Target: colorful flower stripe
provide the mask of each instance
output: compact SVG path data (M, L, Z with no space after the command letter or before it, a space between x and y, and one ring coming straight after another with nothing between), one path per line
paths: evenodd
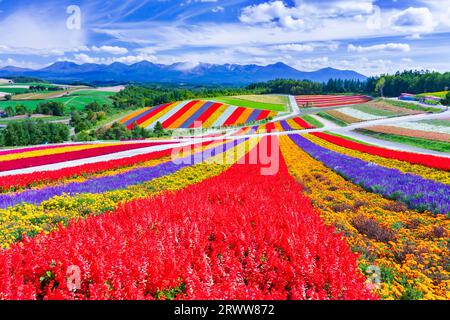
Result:
M163 123L188 103L189 103L189 101L185 101L180 103L178 102L171 104L165 108L161 110L150 118L143 122L140 126L144 128L154 128L157 122Z
M450 135L450 126L444 126L423 122L398 122L394 124L394 126L406 129L414 130L418 130L432 132Z
M313 126L308 123L304 120L299 117L297 117L292 120L294 121L300 126L304 129L315 129L315 126Z
M326 107L346 105L359 104L365 103L371 101L372 99L371 97L359 95L349 96L318 95L306 95L304 96L296 96L296 101L299 106L303 105L308 104L314 107Z
M197 104L200 101L198 100L192 100L187 103L176 112L169 117L168 119L161 123L164 128L169 128L172 124L173 123L186 112L193 106Z
M172 194L132 202L109 214L77 221L48 235L43 235L0 253L0 299L148 299L163 298L171 291L180 299L374 299L356 266L356 257L342 239L332 228L326 227L312 207L309 199L301 195L301 189L289 175L282 160L280 172L275 176L260 176L261 165L236 165L221 175ZM81 289L74 291L67 287L67 269L75 265L80 269Z
M250 115L247 120L247 122L253 122L257 120L260 115L263 111L264 110L254 109Z
M361 111L360 110L348 107L344 107L346 108L341 108L337 111L345 115L351 116L350 117L366 121L369 120L375 120L379 119L386 118L386 116L376 115L371 114Z
M222 104L221 104L219 108L206 119L203 124L203 127L206 128L214 127L214 125L218 120L225 112L230 109L228 105Z
M212 127L216 127L223 126L223 125L228 118L238 109L238 107L229 105L227 105L227 107L222 114L219 115L212 125Z
M237 108L233 113L223 124L225 126L230 126L235 124L240 116L246 109L242 107L237 107Z
M182 123L180 127L183 128L189 128L193 125L195 121L199 121L198 120L202 114L203 114L215 103L211 101L210 101L201 105L199 109L194 112L187 120Z
M119 120L119 123L126 124L129 120L146 111L150 109L149 107L145 107L137 110L131 113L123 118Z
M80 194L70 197L66 195L54 197L49 200L42 202L39 206L28 204L19 205L8 209L0 209L0 247L7 248L11 243L22 240L23 233L30 237L42 232L47 232L57 227L60 222L65 224L73 218L84 217L88 215L98 215L114 209L118 204L141 198L145 198L165 190L178 190L188 185L196 183L206 178L219 174L240 158L257 143L258 139L251 139L233 148L229 149L225 152L209 158L204 162L192 166L188 166L172 174L160 177L138 185L133 185L125 189L109 191L104 193L89 194L89 193ZM196 152L200 148L196 148L191 151Z
M287 122L286 120L281 120L283 121L279 121L280 126L281 124L282 130L283 131L290 131L294 130Z
M403 173L399 170L380 166L372 163L368 163L360 159L343 155L323 148L298 135L292 135L291 138L295 143L313 157L351 181L372 192L382 194L383 196L404 202L411 208L421 211L427 210L431 212L445 214L450 212L450 186L431 180L424 179L419 176L407 173Z
M378 267L380 271L380 286L377 291L383 299L450 299L450 270L441 267L448 264L450 249L448 245L450 230L450 220L442 215L435 216L408 210L404 204L386 199L379 195L365 191L331 170L299 148L286 136L280 136L280 145L290 172L304 187L304 191L316 208L320 208L320 215L326 224L335 226L338 232L342 233L353 251L360 254L359 261L360 268L369 277L374 274L368 267Z
M88 178L95 174L99 174L108 171L135 166L160 157L170 156L173 148L125 158L110 160L61 169L52 171L41 171L25 174L2 176L0 182L0 190L5 191L18 191L22 188L27 188L31 186L36 186L42 184L49 184L68 180L66 179L79 177ZM212 142L204 142L203 145L206 146Z
M250 117L254 110L249 108L245 108L241 115L239 116L235 122L235 125L241 125L245 124L248 120L249 116Z
M221 106L224 106L220 103L218 103L216 102L211 105L210 105L208 109L199 116L198 117L189 127L190 128L194 128L195 121L202 124L202 127L206 127L208 120L214 113L218 111Z
M333 151L353 157L355 157L365 161L375 163L385 167L394 168L406 173L410 173L419 175L426 179L431 179L446 184L450 184L450 172L421 165L413 164L409 162L392 159L374 155L367 153L346 148L333 143L332 143L310 134L306 134L304 137L314 143L329 150Z
M423 165L429 167L450 171L450 158L415 153L402 151L391 150L375 146L370 146L328 134L320 132L311 133L311 134L327 141L343 147L358 151L365 152L370 154L393 159L410 162L411 163Z
M151 142L147 143L142 143L120 144L88 149L85 150L71 151L61 154L52 154L43 156L39 156L31 158L13 160L0 162L0 171L6 171L26 168L50 164L75 160L100 156L103 155L115 153L142 148L161 145L162 144L167 144L167 142Z
M198 110L200 109L205 102L203 101L197 101L196 103L190 106L186 109L184 113L177 118L172 124L167 127L168 129L172 129L181 128L183 123L190 117Z
M135 124L140 125L142 124L156 115L160 113L164 110L170 107L171 105L172 104L168 103L153 108L145 112L140 114L139 118L133 122L131 122L127 123L127 127L128 129L132 129Z
M304 129L303 127L296 122L295 123L294 119L290 119L286 120L287 124L294 130L300 130Z
M62 146L62 144L51 144L47 145L35 147L22 148L6 150L0 151L0 156L7 155L21 153L26 152L42 150L50 149L54 148L58 148ZM76 144L65 144L63 145L67 147L69 146L73 146L84 145L83 143L80 143Z
M380 133L390 134L423 139L434 140L442 141L450 143L450 134L445 134L436 132L432 132L416 130L401 128L391 125L375 125L377 126L364 127L364 130Z
M270 111L268 110L262 110L257 117L256 120L257 121L263 120L269 117L270 113Z
M90 144L68 145L70 146L65 145L61 145L46 149L12 154L0 156L0 167L3 162L22 159L32 158L40 156L51 155L55 155L68 152L81 150L85 150L106 147L121 144L117 142L113 143Z
M221 152L225 152L229 148L243 142L243 140L237 140L226 143L223 151L221 146L211 148L211 153L204 151L200 157L190 155L176 163L171 161L160 164L156 166L139 168L109 176L105 176L88 180L83 182L76 182L39 189L28 190L18 193L0 194L0 208L6 208L17 204L24 203L38 204L55 196L59 196L63 194L73 195L83 193L102 193L108 191L120 189L124 189L131 185L140 184L165 175L170 174L181 169L189 164L197 163L205 159L216 155ZM162 156L162 152L158 155Z

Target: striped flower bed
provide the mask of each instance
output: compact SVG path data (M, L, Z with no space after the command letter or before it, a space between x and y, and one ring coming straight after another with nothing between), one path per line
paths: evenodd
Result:
M417 121L419 122L401 122L395 123L395 126L398 127L406 129L423 131L430 132L445 134L450 135L450 126L443 126Z
M296 96L296 101L299 106L318 107L329 107L359 104L365 103L372 100L370 97L362 95L345 96L333 95L304 95L302 96Z
M450 158L420 154L409 152L392 150L379 147L366 145L322 132L315 132L310 134L335 144L341 146L354 150L384 157L422 165L433 168L444 170L450 170Z
M99 147L94 147L89 149L70 151L64 153L48 154L26 158L9 160L0 162L0 171L6 171L39 166L69 161L94 157L126 151L143 148L161 145L167 143L155 142L148 142L144 143L137 143L121 144Z
M376 126L365 127L364 130L367 130L378 133L391 134L408 137L416 138L420 138L424 139L442 141L450 143L450 134L418 130L413 129L401 128L393 125L389 126L384 126L380 125Z
M300 147L314 158L322 162L327 166L351 181L372 192L378 193L386 197L404 202L411 208L423 211L429 211L435 213L446 214L450 212L450 185L443 184L435 181L425 179L419 176L402 172L396 169L388 168L371 163L366 162L360 159L340 154L321 147L304 138L299 135L292 135L291 139Z
M124 124L128 129L132 129L133 125L136 124L144 128L151 128L155 126L157 122L160 122L164 128L168 129L187 128L193 128L201 123L203 128L207 128L225 126L233 126L242 125L250 122L263 120L277 115L278 113L273 111L254 109L228 105L217 102L200 100L187 101L164 104L149 108L141 109L121 119L119 122Z

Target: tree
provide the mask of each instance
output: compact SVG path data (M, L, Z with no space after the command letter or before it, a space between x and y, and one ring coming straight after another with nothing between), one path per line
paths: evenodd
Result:
M384 97L384 89L386 82L386 81L385 77L381 77L377 82L375 87L375 91L379 93L381 97Z
M21 105L16 105L15 110L16 108L16 115L24 115L28 113L28 112L25 106L20 104Z
M161 123L162 122L157 121L153 130L153 133L157 135L157 136L161 136L164 135L164 129Z
M39 104L36 109L35 113L40 114L50 115L57 116L63 116L64 114L64 104L63 104L59 102L51 101L50 101Z
M4 96L5 100L10 101L12 99L12 95L9 94Z
M132 138L135 139L147 138L149 137L149 133L146 129L141 127L136 124L135 124L132 129L131 132Z
M441 102L443 105L450 106L450 91L448 92L447 92L446 96Z
M16 115L16 113L13 107L11 106L9 106L5 108L5 112L7 116L8 117L12 117Z
M105 129L101 129L97 132L97 136L99 139L108 140L122 140L129 139L132 137L131 132L127 130L127 129L123 124L119 123L115 122L117 123L112 124L110 128Z

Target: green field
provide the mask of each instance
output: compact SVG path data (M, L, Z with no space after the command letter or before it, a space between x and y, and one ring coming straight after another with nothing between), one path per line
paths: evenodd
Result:
M334 123L342 127L346 127L348 124L345 122L341 120L336 118L329 114L325 112L321 112L317 113L317 117L318 116L333 122Z
M399 114L394 112L381 109L378 109L366 104L361 104L363 105L349 106L353 109L355 109L372 115L384 117L394 117L399 115Z
M211 100L233 105L244 107L257 109L261 109L281 112L286 111L286 105L288 102L286 97L278 96L256 96L251 95L247 96L226 96L210 98L207 100ZM261 97L261 101L255 101L260 99ZM272 101L276 101L275 103Z
M392 142L395 142L410 145L412 146L430 150L442 152L450 152L450 143L442 141L430 140L426 139L409 137L390 134L380 133L362 129L354 130L365 135L384 140Z
M420 120L416 122L423 123L424 123L432 125L446 127L450 127L450 119L447 120L443 119L442 120L436 119L431 119L427 120Z
M4 88L0 87L0 92L10 93L19 94L27 93L29 90L25 88L8 88L10 87Z
M69 119L68 117L50 116L49 117L27 118L29 117L24 118L4 119L0 118L0 125L6 125L12 122L22 122L28 120L33 120L37 121L38 120L42 120L46 122L53 121L67 120Z
M375 102L380 101L397 107L426 112L437 113L443 112L442 111L442 110L438 108L430 107L425 107L418 105L414 103L410 103L402 101L385 99L376 99Z
M38 86L53 87L54 85L50 83L32 82L28 82L30 83L15 83L9 84L3 83L5 84L0 84L0 87L5 86Z
M90 90L83 90L81 91L74 92L66 96L62 97L45 100L32 100L10 101L0 101L0 110L4 110L8 106L24 105L29 111L35 110L38 105L42 103L47 101L51 101L60 102L64 104L68 113L71 108L75 108L79 110L83 109L86 104L96 101L100 104L105 104L112 105L112 100L108 97L111 97L115 93Z

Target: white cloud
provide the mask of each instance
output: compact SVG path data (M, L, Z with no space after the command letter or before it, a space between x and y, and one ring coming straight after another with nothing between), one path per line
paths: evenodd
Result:
M128 53L128 51L126 48L115 46L109 46L105 45L100 47L94 46L92 47L92 51L95 52L107 53L117 55L122 55Z
M272 2L268 2L250 6L244 8L239 16L239 20L244 23L250 24L267 23L275 23L282 27L285 27L291 29L295 29L300 28L304 26L304 21L301 19L299 19L298 13L295 7L293 8L286 7L282 1L276 1Z
M84 53L74 54L74 59L68 59L74 62L81 64L87 63L106 64L110 64L116 62L127 64L133 64L144 60L154 62L158 61L157 57L150 55L138 54L140 55L131 55L119 57L93 57L88 55ZM59 59L62 60L68 60L66 59Z
M314 51L314 47L313 45L305 44L282 44L284 45L279 45L273 46L273 48L278 50L285 51L304 52L310 52Z
M390 22L393 29L404 32L418 33L429 32L433 31L436 25L434 21L433 15L429 8L425 7L420 8L410 7L409 8L398 13L392 16Z
M386 44L381 44L370 46L365 47L361 46L356 46L352 44L349 44L347 49L349 53L350 52L364 53L373 52L386 51L395 52L409 52L411 49L409 44L397 43L388 43Z
M34 49L36 53L40 55L46 52L49 54L57 54L78 47L84 46L86 41L85 29L75 30L67 29L65 18L50 17L45 14L25 11L18 11L3 17L0 21L0 27L1 33L0 44L16 50L18 54L32 52Z
M216 6L218 7L214 7L214 8L210 10L214 13L224 12L225 8L224 10L224 7L220 6Z

